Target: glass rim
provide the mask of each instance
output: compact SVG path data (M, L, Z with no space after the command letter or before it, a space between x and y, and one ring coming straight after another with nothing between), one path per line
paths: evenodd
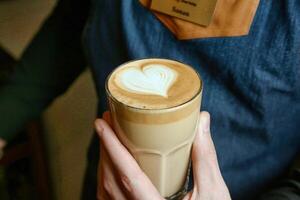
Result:
M107 97L114 101L116 103L121 104L121 105L132 109L149 111L150 110L157 111L173 109L179 107L180 107L192 101L199 96L199 95L203 90L203 82L201 77L199 73L191 66L180 61L174 59L158 58L153 57L149 58L145 58L130 60L126 62L125 62L118 66L110 72L105 81L105 89ZM188 67L194 71L197 75L200 81L200 86L198 90L193 97L192 97L188 100L180 104L174 106L163 108L144 108L136 107L129 105L126 104L120 101L113 96L109 90L108 85L110 78L115 71L125 65L132 62L139 61L148 60L152 60L150 59L165 60L174 61L184 65Z

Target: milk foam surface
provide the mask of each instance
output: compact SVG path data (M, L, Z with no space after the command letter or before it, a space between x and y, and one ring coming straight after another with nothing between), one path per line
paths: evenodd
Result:
M142 94L159 95L164 97L168 97L168 91L170 87L173 84L177 77L177 72L164 65L160 64L149 64L142 69L134 66L130 67L116 75L116 79L115 80L118 86L123 89L133 93Z
M201 82L196 72L190 67L179 62L163 59L146 59L144 60L139 60L126 63L115 70L111 75L108 81L107 86L110 93L117 101L132 107L147 109L161 109L173 107L184 103L192 99L195 95L199 93L201 86Z

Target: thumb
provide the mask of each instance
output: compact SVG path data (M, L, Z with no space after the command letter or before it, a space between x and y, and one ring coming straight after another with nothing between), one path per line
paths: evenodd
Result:
M192 153L193 171L194 176L195 186L199 187L198 190L207 190L204 188L216 186L215 185L223 182L223 178L222 178L217 159L217 157L210 131L210 116L208 112L201 112L199 122L198 129L193 145Z
M192 157L193 162L197 165L201 165L200 161L204 160L214 166L217 164L217 158L215 148L211 137L210 126L210 115L208 112L204 111L200 113L199 120L198 130L193 144Z

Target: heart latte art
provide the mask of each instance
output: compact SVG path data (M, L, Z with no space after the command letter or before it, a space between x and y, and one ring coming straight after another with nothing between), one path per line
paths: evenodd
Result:
M168 97L168 91L169 89L175 81L177 77L177 72L164 65L160 64L151 64L147 65L142 67L144 68L136 67L127 67L123 72L118 74L116 78L116 81L119 87L129 92L140 94L159 95L164 97Z

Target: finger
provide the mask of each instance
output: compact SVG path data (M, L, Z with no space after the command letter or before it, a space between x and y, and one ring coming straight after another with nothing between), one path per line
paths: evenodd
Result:
M100 157L101 159L99 161L97 173L97 200L106 200L110 199L109 195L108 194L104 188L104 173L103 168L105 156L104 149L102 145L100 145Z
M203 186L204 187L209 187L223 181L219 167L216 153L212 138L211 139L210 126L210 116L208 112L201 112L200 117L198 129L193 145L192 154L193 169L194 175L194 179L196 183L199 187Z
M143 172L140 168L135 160L127 150L120 142L112 130L109 126L105 121L101 119L97 119L95 122L96 130L101 139L102 143L106 150L108 155L110 158L115 168L119 173L121 177L121 181L125 187L135 198L142 199L147 199L155 197L161 197L157 191L148 178ZM151 197L148 195L151 194Z
M103 175L104 174L103 169L103 153L101 152L103 152L101 149L100 153L101 151L100 159L98 164L97 175L97 200L104 200L109 199L109 195L107 193L104 188Z
M200 113L199 120L198 130L193 144L192 157L193 161L197 164L201 164L200 161L201 159L209 160L214 167L217 163L217 157L214 145L211 137L210 128L210 117L209 113L204 111Z
M111 118L110 113L109 111L105 111L102 116L104 120L108 123L108 125L112 127L112 122Z
M110 159L108 158L107 153L100 139L100 156L101 160L99 161L98 172L98 185L97 194L98 200L108 200L115 199L126 200L125 196L121 190L116 180L116 176L113 172L113 167ZM103 113L103 119L109 123L111 122L110 119L110 113L107 111Z
M127 150L120 142L112 130L109 126L105 121L101 119L97 119L95 123L96 125L96 130L101 139L101 141L108 154L117 170L133 177L135 173L140 170L136 162L132 156L131 156Z
M111 199L122 200L126 200L126 195L125 195L120 187L120 183L119 185L117 178L116 180L117 175L114 172L113 166L105 151L105 149L103 149L104 154L103 161L103 178L102 176L103 185L105 192L107 192L111 198Z

